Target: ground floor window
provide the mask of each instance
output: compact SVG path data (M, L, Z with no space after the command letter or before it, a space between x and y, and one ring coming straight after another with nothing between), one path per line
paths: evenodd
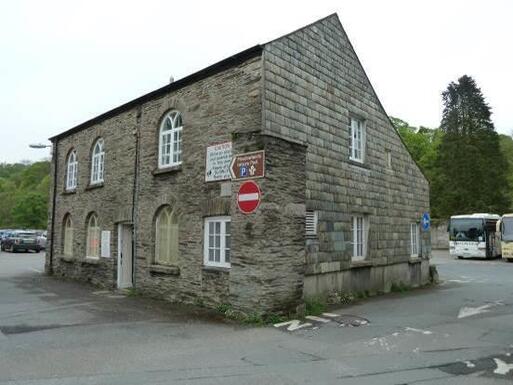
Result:
M87 228L86 253L87 257L95 258L99 258L100 252L100 229L97 215L93 213L90 215Z
M231 239L231 232L230 228L231 222L231 218L227 216L223 217L211 217L205 218L204 233L204 264L207 266L226 267L230 267Z
M410 225L411 245L411 256L416 258L419 254L419 225L416 223L414 223Z
M178 260L179 246L179 230L178 217L170 206L165 206L157 213L156 224L155 260L155 263L163 265L176 264Z
M72 256L73 250L72 251L73 239L73 226L71 218L72 217L68 214L65 219L64 230L63 254L67 256Z
M365 259L367 246L366 243L366 231L365 216L352 216L352 232L353 254L353 260L361 260Z

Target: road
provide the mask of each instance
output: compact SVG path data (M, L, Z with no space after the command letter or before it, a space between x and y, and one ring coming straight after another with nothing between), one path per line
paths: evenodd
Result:
M434 256L442 282L438 287L380 296L337 309L317 319L304 320L295 325L252 327L225 322L211 312L98 290L90 286L43 276L43 254L16 254L0 253L0 384L46 385L53 384L139 385L144 384L462 384L512 384L513 377L513 264L500 261L453 260L444 252ZM355 319L369 322L353 322L357 327L349 326Z

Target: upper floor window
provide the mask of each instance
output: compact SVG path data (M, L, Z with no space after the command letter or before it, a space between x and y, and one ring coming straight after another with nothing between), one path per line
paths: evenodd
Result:
M72 150L68 156L66 171L67 169L66 178L66 190L72 190L76 189L77 185L78 165L77 155L75 150Z
M182 158L182 126L183 126L181 114L177 111L170 111L164 118L161 124L159 138L159 162L158 164L159 168L174 166L181 164Z
M350 158L351 160L363 163L365 155L365 126L364 121L356 118L351 118L351 149Z
M155 258L155 264L173 264L177 262L179 250L179 227L177 215L170 206L165 206L158 212L156 220Z
M104 176L104 159L105 155L104 148L104 140L100 137L95 143L93 147L92 155L91 170L91 184L99 183L103 182Z
M89 218L87 226L86 251L86 257L99 258L100 254L100 229L97 215L94 213L92 213Z

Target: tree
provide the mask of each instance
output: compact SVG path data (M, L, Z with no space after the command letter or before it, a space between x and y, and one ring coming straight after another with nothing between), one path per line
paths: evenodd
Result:
M0 164L0 228L45 228L47 223L47 208L50 185L50 162L45 161L28 164Z
M46 227L47 209L47 198L42 194L35 192L30 192L20 196L12 210L12 216L16 224L22 224L22 227L33 229L42 229Z
M443 115L440 127L443 133L435 163L435 176L432 180L432 202L433 216L445 218L455 214L462 214L474 212L484 212L501 213L509 211L511 202L507 177L508 173L508 163L500 148L499 137L491 120L491 113L490 108L485 101L481 91L470 76L465 75L460 78L457 83L451 82L446 90L442 94L444 106Z
M392 122L399 133L410 153L412 157L420 167L426 176L430 181L434 176L435 163L439 147L443 134L441 130L437 129L432 129L422 126L418 128L411 126L406 122L398 118L391 117Z

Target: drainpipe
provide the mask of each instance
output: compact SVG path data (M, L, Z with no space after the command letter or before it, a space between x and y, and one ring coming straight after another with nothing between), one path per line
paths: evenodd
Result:
M58 163L57 154L58 141L57 139L53 142L53 146L52 160L54 168L53 173L53 183L52 206L51 222L50 237L50 243L51 245L49 253L49 261L47 271L49 275L53 274L53 266L54 244L54 238L55 218L56 206L57 184L57 161Z
M137 208L138 203L139 181L139 138L142 118L142 109L139 107L137 111L136 120L137 124L136 128L133 133L135 138L135 145L134 168L134 176L132 196L132 232L133 230L132 239L132 284L135 289L136 287L136 269L137 265L136 260L136 252L138 223Z

